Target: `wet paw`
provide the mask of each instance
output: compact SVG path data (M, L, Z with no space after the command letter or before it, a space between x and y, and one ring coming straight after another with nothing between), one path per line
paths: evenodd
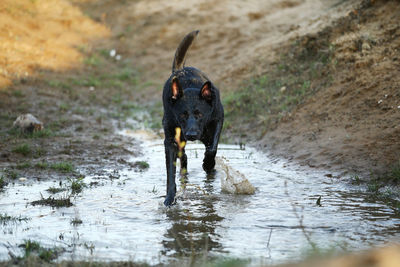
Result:
M167 207L171 206L175 204L175 196L169 195L168 194L164 201L164 205Z
M203 170L207 173L212 173L214 171L215 163L215 159L213 158L205 158L203 162L203 166L202 164Z

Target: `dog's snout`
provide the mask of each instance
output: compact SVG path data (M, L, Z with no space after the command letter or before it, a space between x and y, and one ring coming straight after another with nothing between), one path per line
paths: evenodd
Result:
M192 141L196 140L198 135L197 132L193 131L189 132L186 134L186 139L190 141Z
M199 137L199 128L197 124L195 119L190 117L187 123L186 131L185 136L187 140L192 141L197 140Z

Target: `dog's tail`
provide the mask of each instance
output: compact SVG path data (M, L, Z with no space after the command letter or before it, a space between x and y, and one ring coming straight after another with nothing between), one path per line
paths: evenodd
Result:
M191 46L193 42L193 41L200 31L198 30L191 32L185 36L179 45L176 51L172 67L172 73L173 73L178 70L183 68L184 66L186 55L187 52Z

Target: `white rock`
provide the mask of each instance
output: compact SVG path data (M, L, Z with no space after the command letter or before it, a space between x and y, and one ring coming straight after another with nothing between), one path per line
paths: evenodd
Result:
M371 50L371 47L367 42L363 42L362 45L362 51L366 51Z
M110 57L114 57L116 55L116 51L117 50L114 49L110 50L110 54L109 52Z
M234 169L226 163L226 159L217 157L216 159L217 169L222 170L221 183L221 190L224 192L234 194L253 194L256 192L254 187L243 174L238 171Z
M27 113L29 114L24 114L17 117L13 124L13 127L18 128L19 128L23 131L31 132L35 131L39 131L43 130L43 123L41 122L35 117L31 114Z

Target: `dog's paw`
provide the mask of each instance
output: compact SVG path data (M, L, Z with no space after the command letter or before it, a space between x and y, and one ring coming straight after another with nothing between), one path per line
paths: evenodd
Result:
M203 161L203 166L202 164L203 170L207 173L212 173L214 171L215 163L215 159L213 158L205 158Z
M167 195L164 201L164 205L167 207L171 206L175 204L175 196L169 195Z

